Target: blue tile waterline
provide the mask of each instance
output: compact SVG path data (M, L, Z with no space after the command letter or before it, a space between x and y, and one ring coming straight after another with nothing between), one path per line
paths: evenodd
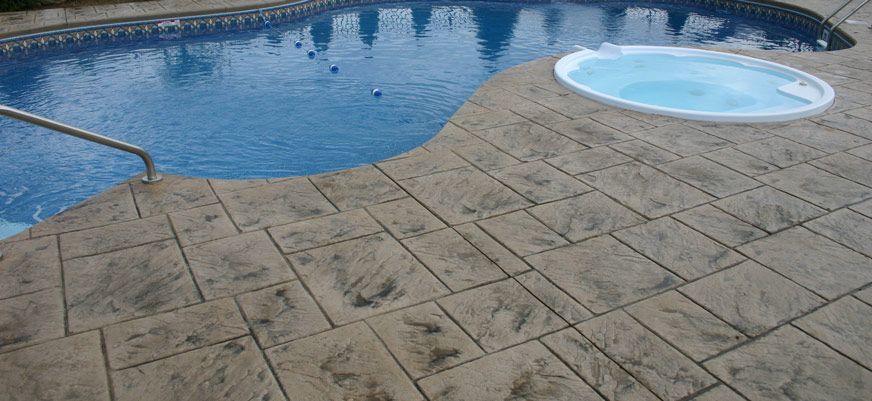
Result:
M348 168L384 159L419 146L432 137L471 93L495 72L520 63L571 49L576 44L593 47L601 43L737 47L806 51L813 49L813 37L801 31L722 12L666 4L641 6L627 3L578 4L454 3L381 4L331 11L296 23L272 24L272 28L246 32L221 32L179 39L169 36L42 52L37 55L0 61L0 102L143 146L152 153L161 172L216 178L259 178L309 174ZM5 119L0 124L0 219L28 226L143 170L139 160L123 153ZM318 51L314 61L305 56L308 48ZM377 86L385 95L377 98L370 93ZM330 64L340 66L339 73L330 73ZM303 41L302 49L294 46L295 40Z

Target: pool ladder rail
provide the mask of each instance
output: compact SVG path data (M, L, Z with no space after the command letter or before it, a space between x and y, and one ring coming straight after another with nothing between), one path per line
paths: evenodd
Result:
M829 27L827 27L827 23L848 6L854 2L854 0L847 0L846 2L821 21L821 33L817 43L823 50L828 50L831 43L832 34L840 25L846 21L853 15L872 0L865 0L863 1L840 19Z
M107 137L58 122L16 109L6 106L0 105L0 114L8 117L39 126L82 139L137 155L142 159L146 167L146 175L142 178L142 182L149 184L161 181L162 177L156 172L153 161L149 153L141 147Z

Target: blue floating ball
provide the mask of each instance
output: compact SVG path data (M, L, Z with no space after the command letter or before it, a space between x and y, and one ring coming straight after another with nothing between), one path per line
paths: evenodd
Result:
M317 54L315 50L309 50L307 53L308 57L311 58L315 58L316 54Z
M331 66L330 64L329 70L334 73L337 73L339 71L339 67L337 65L333 64Z
M298 41L295 41L294 45L296 48L300 48L304 45L303 44L301 41L297 40Z
M377 97L381 97L382 95L382 91L378 88L374 88L371 92L373 96Z
M264 24L264 28L271 28L271 22L269 20L265 20Z

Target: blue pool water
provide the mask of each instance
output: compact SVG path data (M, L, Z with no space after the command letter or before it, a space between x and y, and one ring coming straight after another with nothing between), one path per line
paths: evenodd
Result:
M568 74L571 79L601 93L636 102L670 108L696 111L740 113L747 112L775 112L792 109L809 104L809 101L782 93L777 88L797 81L794 77L765 68L753 68L734 62L702 57L682 57L666 54L634 54L612 59L595 59L581 64L578 69Z
M0 62L0 102L142 146L152 153L161 172L213 178L281 177L338 170L376 161L407 151L428 141L472 92L494 73L511 66L567 50L578 44L592 48L605 40L616 44L695 45L812 51L814 38L793 30L720 12L664 5L635 5L613 2L593 5L431 2L376 5L332 11L294 24L273 24L271 29L210 35L178 40L149 40L46 53ZM136 157L0 117L0 239L60 211L144 169ZM370 94L375 86L385 94L377 99ZM318 52L314 60L307 58L309 48ZM328 71L331 64L340 66L337 74ZM297 39L305 44L299 49L293 46Z

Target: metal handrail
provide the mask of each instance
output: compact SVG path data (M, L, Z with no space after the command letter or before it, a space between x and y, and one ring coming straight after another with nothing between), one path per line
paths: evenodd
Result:
M65 134L137 155L142 159L146 167L146 176L142 177L143 183L153 183L161 181L162 177L156 172L153 161L149 153L140 147L71 126L16 109L6 106L0 105L0 114L15 119L46 128Z
M831 34L844 22L868 3L872 0L865 0L839 20L828 28L826 26L827 22L848 6L853 3L854 0L847 0L847 1L825 18L821 20L821 35L820 42L823 42L825 50L829 47Z
M847 0L847 1L825 18L821 20L821 27L825 26L828 21L845 8L853 2L853 0Z
M871 1L869 0L865 0L837 22L829 28L833 32L837 27L843 23L855 13L868 3Z

